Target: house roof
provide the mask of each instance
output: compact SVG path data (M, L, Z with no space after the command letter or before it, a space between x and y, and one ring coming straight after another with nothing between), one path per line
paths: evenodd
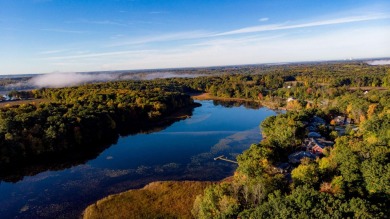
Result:
M315 125L311 125L307 127L307 130L311 132L317 131L317 127L313 126Z
M298 151L300 152L296 152L288 156L290 162L299 162L302 158L307 157L311 159L315 159L316 157L315 155L309 152L305 151Z
M312 123L321 124L326 124L325 120L317 116L314 116L312 119Z
M290 168L290 164L286 163L281 163L276 166L276 167L280 169L286 170L286 169Z
M309 132L308 135L309 138L320 138L321 136L322 135L317 132Z
M314 143L319 146L319 147L324 148L328 146L333 146L334 142L327 140L324 138L316 138L318 139L313 139Z

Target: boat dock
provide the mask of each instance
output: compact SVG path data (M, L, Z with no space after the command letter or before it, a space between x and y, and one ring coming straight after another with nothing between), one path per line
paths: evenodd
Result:
M222 156L219 156L213 159L216 160L221 160L233 163L238 164L238 162L233 160L228 159L225 157L223 156L225 155L220 155Z

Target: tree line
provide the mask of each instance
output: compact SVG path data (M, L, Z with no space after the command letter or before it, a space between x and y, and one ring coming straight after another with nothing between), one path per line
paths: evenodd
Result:
M141 130L160 122L168 115L180 109L192 106L193 102L190 96L181 92L177 87L147 81L141 82L130 81L126 82L118 82L94 84L68 88L32 90L31 94L38 98L44 98L50 101L38 104L24 104L0 108L0 162L1 166L22 162L31 158L53 154L59 154L73 148L97 145L120 134L125 134L137 130Z

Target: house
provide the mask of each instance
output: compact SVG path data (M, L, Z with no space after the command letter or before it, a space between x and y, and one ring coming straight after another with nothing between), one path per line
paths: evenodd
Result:
M308 137L311 138L318 138L322 137L321 134L320 134L317 132L312 131L308 133Z
M341 126L351 124L353 124L353 119L345 117L346 116L337 116L331 121L334 121L335 124L333 125L337 125Z
M323 149L324 151L325 147L329 147L333 146L334 142L327 140L324 138L312 138L312 142L314 143L313 147L311 147L311 152L318 155L323 154Z
M292 102L290 101L297 100L295 98L291 97L290 96L287 100L287 102Z
M315 155L309 152L305 151L298 151L300 152L296 152L288 156L289 162L289 163L296 164L300 163L301 159L305 158L306 157L310 159L315 159L316 157Z
M345 127L337 126L337 128L336 126L334 130L338 133L339 136L345 135L346 130Z
M323 151L325 147L323 145L319 145L317 144L313 146L311 151L315 154L323 154Z
M315 145L315 143L313 139L314 138L307 138L304 140L304 144L303 147L304 147L306 151L312 151L312 149Z
M304 141L304 147L306 150L306 151L310 152L315 155L319 155L323 154L323 150L327 147L333 146L334 142L326 140L326 139L322 137L318 138L313 138L313 137L311 138L306 138Z
M275 172L282 173L286 173L290 172L291 168L291 165L287 163L280 163L278 164L274 167L273 168Z
M338 116L333 119L334 123L335 121L335 125L344 125L345 121L345 117L343 116Z
M307 132L316 132L317 131L317 127L313 125L309 125L308 127L305 128L309 131Z

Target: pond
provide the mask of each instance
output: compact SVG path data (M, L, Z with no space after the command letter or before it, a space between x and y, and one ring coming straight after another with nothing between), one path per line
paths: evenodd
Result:
M259 108L223 102L203 101L197 101L203 105L195 108L192 113L187 119L176 122L162 130L147 134L139 134L120 137L115 144L106 149L93 159L73 165L64 165L64 169L58 168L54 170L24 175L16 182L0 181L0 212L1 218L78 218L85 207L103 197L131 189L142 187L150 182L160 180L220 180L233 174L237 166L236 164L223 161L214 161L214 157L223 155L230 159L235 160L237 155L249 147L253 143L258 143L261 139L259 124L267 117L277 113L267 108Z

